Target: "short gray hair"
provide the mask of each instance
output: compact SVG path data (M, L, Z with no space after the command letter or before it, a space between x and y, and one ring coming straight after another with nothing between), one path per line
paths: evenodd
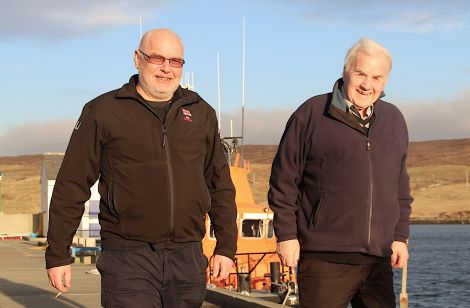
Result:
M381 54L385 56L389 63L389 72L392 68L392 57L389 51L384 47L378 43L368 38L362 38L351 47L348 51L345 58L344 65L344 70L348 72L351 66L356 59L358 52L362 52L369 55Z

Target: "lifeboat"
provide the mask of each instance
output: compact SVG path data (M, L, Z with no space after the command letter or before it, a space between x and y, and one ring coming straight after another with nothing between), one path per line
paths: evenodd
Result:
M280 260L276 253L276 240L273 227L273 212L267 207L256 203L248 180L250 172L249 162L245 161L240 165L240 155L236 151L236 138L232 146L224 141L227 158L230 164L230 174L236 190L237 222L238 231L237 248L235 259L235 264L228 278L219 282L212 281L212 263L211 257L216 244L216 238L209 217L206 218L206 234L202 242L204 254L210 259L207 275L207 283L212 286L234 290L247 294L258 291L275 294L285 293L290 282L294 279L288 268L281 266Z

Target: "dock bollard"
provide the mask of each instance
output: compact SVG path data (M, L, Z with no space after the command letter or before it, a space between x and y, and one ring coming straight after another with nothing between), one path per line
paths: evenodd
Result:
M279 292L280 278L280 262L270 262L270 271L271 289L270 287L271 293L274 293Z

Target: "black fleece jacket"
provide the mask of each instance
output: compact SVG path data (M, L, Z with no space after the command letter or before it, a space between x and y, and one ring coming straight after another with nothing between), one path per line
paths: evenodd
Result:
M409 180L406 168L406 161L408 145L408 134L403 116L396 107L379 99L374 105L374 112L369 131L363 129L351 115L336 107L332 100L336 97L335 92L311 98L298 108L289 119L276 156L273 162L268 197L270 206L274 213L274 223L275 233L279 241L299 239L302 252L359 252L382 257L391 256L391 242L396 241L405 241L409 234L409 219L412 199L410 195Z
M90 188L99 177L101 240L120 238L158 243L170 240L178 242L201 241L205 233L205 218L208 213L214 226L217 242L214 253L234 258L237 240L235 194L219 135L215 111L194 92L179 87L172 98L172 105L163 121L138 97L135 86L139 76L135 75L122 88L103 94L86 104L73 132L58 175L51 200L48 239L49 246L46 252L46 268L73 263L68 250L84 210L84 203L90 198Z

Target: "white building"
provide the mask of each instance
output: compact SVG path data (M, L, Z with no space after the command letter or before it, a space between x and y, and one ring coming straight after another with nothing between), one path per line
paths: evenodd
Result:
M63 153L45 153L43 159L40 183L41 187L41 211L43 214L43 222L42 235L45 236L47 235L49 219L49 210L51 198L57 175L59 171L64 155ZM91 197L85 204L85 210L79 227L77 231L77 235L83 237L98 237L100 236L99 232L100 228L98 220L99 206L100 196L98 192L98 181L91 188Z

